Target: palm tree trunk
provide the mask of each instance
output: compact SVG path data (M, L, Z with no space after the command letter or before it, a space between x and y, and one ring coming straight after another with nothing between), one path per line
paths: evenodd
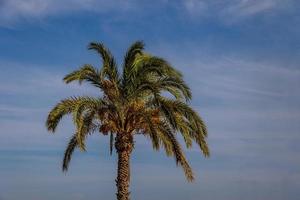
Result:
M127 200L131 199L129 197L130 191L129 193L130 175L130 153L129 153L125 151L118 153L118 173L116 181L117 189L117 200Z
M129 190L130 180L130 156L133 147L132 136L117 136L116 141L116 147L118 155L118 169L116 182L117 190L116 196L117 194L117 200L130 200L130 194Z

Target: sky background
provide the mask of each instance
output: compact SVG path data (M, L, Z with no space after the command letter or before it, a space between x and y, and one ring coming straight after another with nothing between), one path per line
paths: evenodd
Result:
M137 136L135 149L132 159L132 176L131 193L132 199L213 200L297 200L300 195L300 50L300 2L296 0L182 0L175 1L161 0L155 1L53 0L0 0L0 200L48 200L52 199L75 200L115 199L116 154L109 156L109 138L96 134L88 139L88 153L75 152L68 173L64 174L61 170L61 161L66 144L74 130L70 118L64 118L55 135L47 133L45 126L46 114L60 99L74 95L97 95L97 90L87 85L80 86L76 84L64 85L62 79L64 75L86 63L101 67L100 57L86 49L90 41L101 41L109 47L120 64L128 45L137 40L143 40L146 45L146 51L165 58L183 73L193 92L192 105L206 121L209 132L208 142L211 150L211 157L205 160L197 148L185 150L196 175L196 182L191 184L187 182L181 169L176 167L174 159L165 157L164 152L154 152L146 139Z

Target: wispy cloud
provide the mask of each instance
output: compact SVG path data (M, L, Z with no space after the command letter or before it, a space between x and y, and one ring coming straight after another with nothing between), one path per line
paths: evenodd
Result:
M62 79L69 72L56 70L56 72L49 70L43 70L41 66L29 64L22 63L8 62L0 61L0 66L5 66L2 71L0 75L1 80L0 91L1 95L25 95L34 97L43 95L55 97L53 96L65 95L63 96L71 95L96 94L94 89L86 86L88 85L81 86L77 83L65 84ZM48 66L50 69L56 67Z
M45 17L54 15L58 15L69 14L73 12L79 11L100 12L98 13L110 12L114 10L120 11L124 11L132 9L134 4L133 4L128 1L114 0L110 1L102 0L53 0L49 1L41 0L2 0L0 3L0 25L5 25L7 26L20 20L40 20Z
M209 8L208 2L204 0L183 0L182 2L184 6L184 7L189 14L195 16L205 15L207 11Z
M283 1L273 0L240 0L228 6L225 10L228 14L231 14L236 15L241 17L244 16L251 16L256 14L263 13L263 12L277 8L282 5L279 3Z
M293 0L282 1L278 0L227 0L223 1L217 0L183 0L182 3L185 9L188 14L199 19L199 17L204 16L211 18L211 17L216 18L226 23L232 23L240 21L251 17L265 14L269 12L276 12L281 10L289 6L293 1Z
M10 26L19 21L29 21L33 20L38 21L50 16L67 15L75 12L84 11L98 13L110 13L114 11L121 12L133 12L136 14L141 9L145 10L141 14L149 12L149 9L145 9L145 6L149 6L147 2L143 1L131 1L113 0L109 1L105 0L53 0L49 1L39 0L2 0L0 3L0 26ZM226 23L236 22L254 16L263 14L270 11L271 12L280 10L290 4L295 0L288 0L284 1L276 0L227 0L223 1L217 0L179 0L174 2L181 11L184 10L187 14L199 20L202 17L216 18ZM165 0L158 0L156 7L166 7L168 10L173 9L172 3Z
M184 44L179 48L189 49L188 53L173 51L179 47L175 46L162 45L158 51L158 53L171 60L173 64L183 70L187 80L193 87L192 89L195 95L195 101L203 102L207 99L218 102L219 105L224 103L228 106L237 106L247 108L251 106L267 108L263 104L268 102L268 105L275 105L283 107L288 107L286 100L290 106L295 106L300 98L298 87L300 83L300 70L295 66L287 66L274 60L267 59L258 61L245 55L234 56L226 55L225 51L223 55L219 55L216 59L214 54L207 53L202 48L192 44ZM216 106L214 103L212 107Z

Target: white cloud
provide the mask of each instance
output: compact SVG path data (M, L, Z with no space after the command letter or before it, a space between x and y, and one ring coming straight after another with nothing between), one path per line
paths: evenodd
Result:
M280 7L284 6L285 1L271 0L240 0L233 4L232 4L228 6L221 12L221 16L226 22L231 23L239 21L243 19L258 15L264 14L269 11L273 11L280 8Z
M0 145L2 149L11 149L13 143L14 149L29 149L42 147L47 148L63 147L73 132L73 125L70 118L64 119L61 126L58 129L58 134L54 137L50 135L45 127L45 121L50 110L54 105L62 99L70 96L87 95L95 96L100 95L99 91L88 84L83 84L73 83L66 85L62 80L67 72L56 70L56 72L49 70L56 67L48 66L47 71L44 67L22 63L0 62L0 66L5 66L5 68L1 69L0 80L0 125L1 129L0 140ZM57 67L56 69L62 69Z
M64 15L79 11L85 11L99 13L106 13L114 11L122 12L123 11L137 12L142 9L144 13L150 11L144 7L150 5L145 1L138 1L134 0L130 1L114 0L109 1L107 0L33 0L2 0L0 3L0 26L10 26L19 21L37 20L41 20L46 17L51 16ZM226 23L232 23L250 17L262 14L268 11L275 11L284 8L295 0L287 0L283 1L277 0L179 0L177 5L179 6L180 14L184 11L198 20L203 17L217 18ZM165 6L169 9L172 9L172 4L165 0L158 0L156 7Z
M188 14L194 17L197 17L197 21L201 16L207 16L217 18L226 23L232 23L237 22L241 20L255 16L264 14L269 11L271 12L279 10L287 7L294 0L279 1L281 0L182 0L183 6Z
M192 0L186 0L184 1L183 2L184 6L188 13L194 16L196 16L203 15L206 11L206 10L208 7L208 5L206 1Z
M95 90L91 87L87 87L87 84L80 85L76 83L69 84L65 84L62 79L68 72L56 71L58 72L52 72L49 70L43 70L40 66L10 62L0 62L0 66L5 66L0 75L1 80L0 91L1 95L18 95L22 96L25 95L34 97L41 96L45 96L52 97L61 95L66 96L87 94L88 95L96 94ZM50 69L56 67L50 66L46 66Z
M179 67L184 74L188 83L192 86L192 90L194 95L194 102L200 101L208 97L219 102L219 104L226 103L233 106L246 107L250 104L260 107L263 103L268 102L269 105L275 105L272 103L277 103L281 106L287 106L286 99L290 104L289 106L295 105L297 99L300 100L300 94L298 88L300 81L300 70L295 66L291 66L287 67L279 63L275 60L265 59L267 60L256 61L254 57L250 59L243 55L236 56L216 55L205 52L205 48L200 47L194 44L187 43L180 46L160 44L155 53L161 55L174 63L174 66ZM176 52L178 48L186 49L186 51Z
M102 0L41 0L3 0L0 4L0 25L4 26L8 26L13 23L17 22L19 20L28 20L32 19L39 20L45 17L53 15L63 14L67 14L76 11L82 11L101 12L99 13L108 12L114 10L123 11L132 9L133 4L127 1L115 0L110 1Z
M278 6L280 6L280 2L276 0L241 0L234 4L232 5L227 8L227 12L235 14L239 16L249 16L269 10L270 10L277 7Z

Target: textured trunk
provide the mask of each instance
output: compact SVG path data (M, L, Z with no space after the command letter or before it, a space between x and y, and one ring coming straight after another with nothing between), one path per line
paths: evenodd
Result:
M123 136L117 136L116 141L116 147L118 155L118 169L116 182L117 190L116 196L117 194L117 200L130 200L129 183L130 185L130 155L132 151L133 146L132 137L127 135Z
M130 153L125 151L121 152L118 152L118 173L116 181L117 189L117 199L120 200L127 200L131 199L129 197L130 191L129 193L130 175Z

